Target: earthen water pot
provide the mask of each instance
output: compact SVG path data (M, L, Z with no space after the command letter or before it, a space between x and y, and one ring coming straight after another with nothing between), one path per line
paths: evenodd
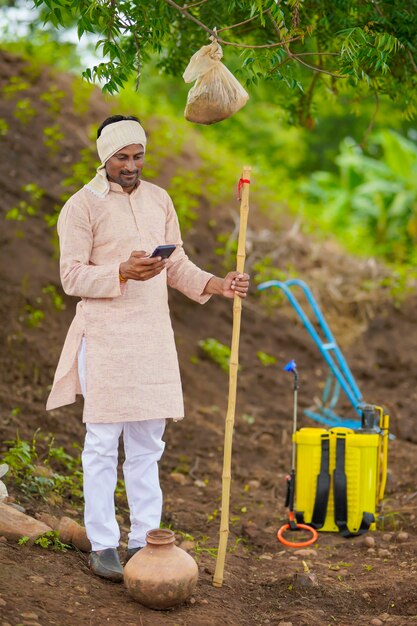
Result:
M175 545L175 536L173 531L166 529L155 529L147 532L146 538L147 542L146 546L135 554L128 562L124 569L124 582L129 592L135 600L152 609L169 609L182 603L192 594L198 579L198 568L194 559L186 552Z

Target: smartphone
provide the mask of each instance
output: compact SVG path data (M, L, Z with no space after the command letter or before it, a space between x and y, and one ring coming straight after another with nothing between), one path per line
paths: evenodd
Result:
M151 255L150 254L151 258L156 257L167 258L173 253L176 248L176 245L172 244L167 244L169 245L163 245L157 246Z

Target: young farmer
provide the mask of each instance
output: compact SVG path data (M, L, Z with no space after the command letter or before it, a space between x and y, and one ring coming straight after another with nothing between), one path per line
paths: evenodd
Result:
M116 581L124 579L118 552L120 533L115 516L114 493L117 479L118 441L122 432L125 450L124 477L130 512L131 528L128 539L127 559L144 545L147 531L160 525L162 502L158 473L158 462L164 450L163 436L166 419L181 419L184 414L179 368L168 306L167 287L173 287L203 305L214 293L229 298L247 296L250 276L231 271L223 279L201 270L190 261L184 251L177 217L172 201L165 190L141 179L147 137L137 118L117 115L106 119L98 130L97 148L101 163L94 178L67 201L60 214L58 222L61 280L65 293L81 298L64 344L47 405L48 410L74 402L77 392L84 395L83 420L86 424L86 436L82 459L84 477L85 525L92 547L89 563L94 574ZM167 259L149 256L160 244L176 244L175 252Z

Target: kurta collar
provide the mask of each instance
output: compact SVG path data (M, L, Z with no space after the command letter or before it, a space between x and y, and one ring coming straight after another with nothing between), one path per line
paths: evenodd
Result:
M140 187L141 181L139 180L137 187L130 193L132 194L127 194L124 190L122 186L114 182L110 181L108 181L109 183L109 187L110 191L121 194L129 195L131 196L136 195Z

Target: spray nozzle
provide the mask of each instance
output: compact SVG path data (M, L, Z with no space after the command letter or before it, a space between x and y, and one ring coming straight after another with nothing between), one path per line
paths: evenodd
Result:
M298 376L297 367L294 359L293 359L284 367L284 371L292 372L294 375L294 390L298 389Z
M286 366L285 364L284 370L287 371L296 372L296 364L294 359L293 358Z

